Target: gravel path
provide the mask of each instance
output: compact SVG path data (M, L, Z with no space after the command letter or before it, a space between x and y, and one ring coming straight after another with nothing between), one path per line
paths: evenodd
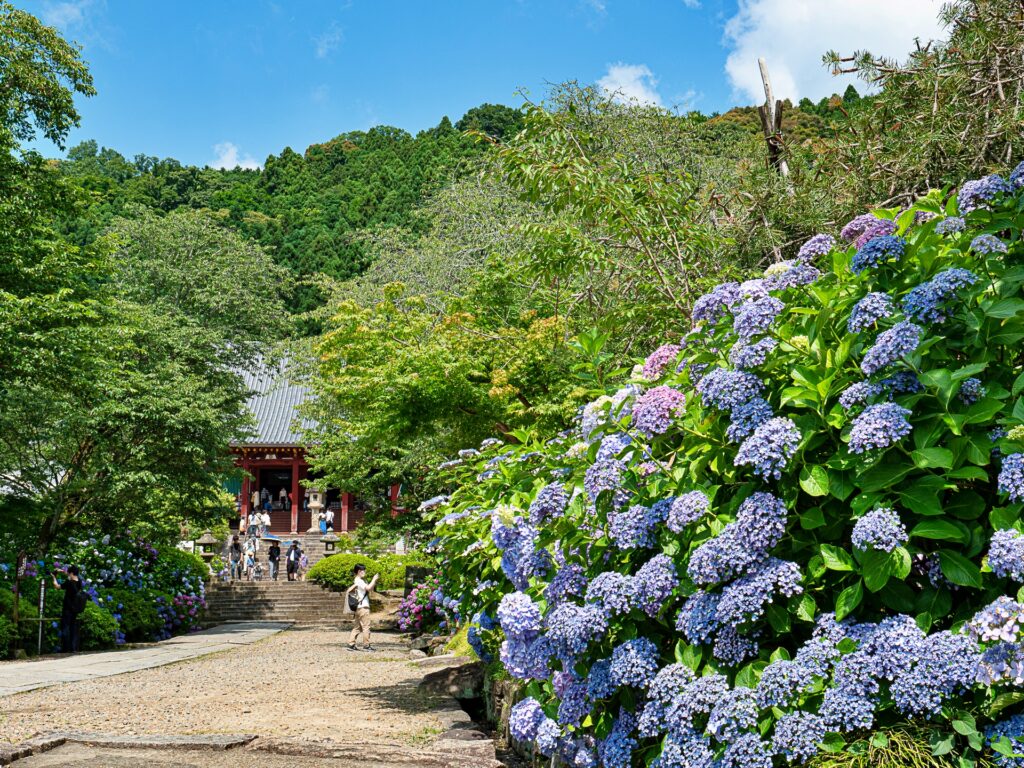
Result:
M105 678L64 683L52 687L0 698L0 742L18 742L39 733L68 730L134 735L145 734L249 733L285 739L361 741L423 745L439 733L441 722L428 711L435 703L417 692L416 686L424 673L407 662L405 646L394 635L375 634L376 652L347 651L347 633L326 629L292 629L247 646L172 665Z

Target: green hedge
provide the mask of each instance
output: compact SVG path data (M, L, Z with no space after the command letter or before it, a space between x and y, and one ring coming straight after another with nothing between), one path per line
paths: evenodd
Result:
M136 642L143 642L151 640L160 630L163 625L163 620L159 615L152 595L138 593L125 589L115 589L110 592L113 597L117 612L120 616L120 627L127 641ZM172 596L167 596L167 600L172 600Z
M89 602L80 616L80 643L82 651L104 649L114 647L116 643L116 634L118 630L118 623L108 611L94 603Z
M318 562L311 568L308 574L309 579L330 589L340 591L348 589L353 580L353 567L357 564L364 564L369 578L378 573L381 574L376 589L400 589L404 584L406 566L431 566L418 555L401 555L387 554L375 559L358 553L337 553Z

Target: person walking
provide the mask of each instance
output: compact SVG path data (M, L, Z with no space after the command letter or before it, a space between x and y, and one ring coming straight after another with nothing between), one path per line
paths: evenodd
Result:
M238 534L234 535L230 544L228 553L230 568L230 575L232 580L241 579L241 564L243 551Z
M245 567L246 577L249 582L254 581L254 572L256 563L254 550L247 549L245 556Z
M280 491L279 496L280 507L283 509L287 509L287 491L283 486Z
M374 588L379 577L379 573L374 575L370 582L365 582L366 568L364 564L358 564L353 567L354 583L346 592L346 597L349 606L355 613L353 626L350 638L349 650L358 650L356 642L362 634L363 650L370 651L374 650L370 643L370 603L369 594Z
M334 531L334 524L335 514L333 509L329 507L325 512L326 530L330 531Z
M271 580L277 581L279 567L279 563L281 556L281 552L279 542L274 540L268 550L268 555L269 571Z
M299 568L300 580L305 582L307 573L309 566L309 562L307 554L304 552L301 553L299 564Z
M62 585L58 582L55 574L51 574L54 587L64 591L59 629L62 653L77 653L79 649L79 616L84 610L87 599L79 578L79 569L77 565L71 565L66 569L67 577Z
M319 528L321 535L325 534L327 529L326 520L326 515L324 511L320 510L318 514L318 521Z
M251 506L250 510L250 514L255 513L259 510L261 506L260 499L260 495L259 491L254 488L251 494L250 501Z
M302 555L298 540L293 540L286 554L286 572L288 581L295 581L298 571Z
M271 523L271 517L269 513L263 512L260 517L261 527L261 537L267 537Z

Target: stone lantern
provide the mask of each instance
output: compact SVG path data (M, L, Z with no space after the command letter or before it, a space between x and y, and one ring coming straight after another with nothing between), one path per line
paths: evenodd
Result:
M324 509L325 503L325 496L322 490L314 487L310 489L310 500L309 504L310 514L310 526L307 533L315 533L319 532L318 515Z
M320 538L320 540L324 548L324 558L329 557L335 553L336 545L340 538L330 530L325 535Z
M205 561L209 565L216 553L216 546L220 543L209 529L195 542L200 548L200 555Z

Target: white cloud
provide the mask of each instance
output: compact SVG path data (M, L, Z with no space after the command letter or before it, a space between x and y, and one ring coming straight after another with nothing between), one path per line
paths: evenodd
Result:
M44 5L41 16L46 24L64 29L68 29L80 26L85 20L85 12L92 3L92 0L66 0L62 2L48 2Z
M647 105L663 106L662 99L656 89L657 81L649 68L642 64L626 64L621 62L609 65L606 74L596 82L598 87L608 93L616 101L623 103L630 103L634 102Z
M923 41L943 37L943 30L937 18L942 0L765 0L740 0L738 13L725 24L725 44L730 51L725 68L734 90L754 103L763 103L764 97L757 61L759 56L766 59L776 97L796 100L805 96L815 100L844 90L849 83L855 83L863 93L865 86L850 75L835 77L821 62L821 56L831 49L847 56L857 50L867 50L874 54L904 59L918 36Z
M220 169L232 169L239 167L246 169L257 169L261 167L259 163L249 154L241 154L238 146L231 142L227 141L216 144L213 148L216 155L215 159L209 166Z
M342 28L335 23L333 23L319 35L314 38L315 54L318 59L324 59L340 46L344 39L344 34Z
M700 8L700 0L682 0L684 6L688 8L695 9Z

